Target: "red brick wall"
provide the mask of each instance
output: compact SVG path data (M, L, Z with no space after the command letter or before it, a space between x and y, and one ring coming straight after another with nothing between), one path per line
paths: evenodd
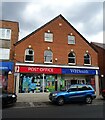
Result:
M11 42L9 43L11 43L10 47L11 45L10 52L10 60L13 60L14 49L14 45L12 45L18 41L19 30L19 26L18 22L6 21L0 21L0 28L6 28L11 29Z
M18 40L19 30L19 26L18 22L6 21L2 20L4 21L0 21L0 28L6 28L11 29L11 40L10 45L11 43L10 47L11 45L10 52L10 60L7 61L14 61L14 45ZM10 75L8 75L8 91L9 91L13 92L14 90L14 70L13 73ZM3 40L2 42L4 42ZM6 48L8 48L7 46Z
M34 50L35 55L34 61L35 59L34 63L44 63L44 50L46 50L49 46L53 52L53 60L53 64L68 64L68 55L71 50L72 49L73 49L76 55L76 65L83 65L84 63L84 55L86 51L87 50L88 50L92 58L92 66L98 66L97 56L97 52L91 47L90 46L74 29L67 24L67 22L61 18L60 17L56 19L43 27L35 33L31 34L30 36L25 38L25 40L24 40L15 46L15 51L16 57L15 55L16 62L24 62L24 59L25 49L28 48L29 45L31 45L33 50ZM44 33L49 30L53 33L54 37L54 39L52 43L46 42L44 40ZM76 36L76 44L74 45L68 45L68 37L66 36L71 33ZM54 59L57 58L59 58L58 59L57 63ZM62 23L62 26L59 26L59 23Z
M105 75L105 50L97 46L93 43L91 43L94 48L98 51L98 63L100 70L101 74Z

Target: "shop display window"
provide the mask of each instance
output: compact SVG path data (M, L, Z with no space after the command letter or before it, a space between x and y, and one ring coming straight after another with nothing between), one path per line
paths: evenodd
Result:
M8 78L8 72L2 71L2 75L0 72L0 87L1 85L3 90L7 90Z
M42 79L43 81L42 75L38 75L37 73L37 75L33 74L20 74L19 88L19 93L37 93L41 92L41 89L43 84L42 83Z
M30 74L32 73L28 74L22 74L21 72L20 76L19 87L19 93L35 93L46 92L50 92L55 91L55 75L44 75L43 77L43 74Z
M55 76L51 75L46 75L45 84L46 93L47 91L50 92L51 92L55 90Z

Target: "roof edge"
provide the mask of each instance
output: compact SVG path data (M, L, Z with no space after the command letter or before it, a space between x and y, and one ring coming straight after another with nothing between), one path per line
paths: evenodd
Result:
M8 20L0 20L2 23L2 21L7 22L19 23L20 22Z
M24 37L20 40L14 44L15 46L22 42L23 41L27 38L31 36L33 34L34 34L41 29L53 21L57 19L57 18L63 16L61 14L51 20L40 27L26 36Z
M73 31L76 31L84 40L94 51L98 53L99 52L95 49L94 48L91 44L91 43L88 42L85 38L86 37L82 37L84 36L80 34L71 24L72 23L69 23L61 14L61 16L69 25L70 26L75 30Z
M67 24L73 28L73 30L77 32L80 36L81 37L82 37L85 42L96 52L98 53L98 51L90 44L92 43L89 43L77 30L64 18L61 14L59 15L48 22L46 23L42 26L37 29L26 36L14 44L14 46L18 45L20 43L26 39L26 38L30 37L30 36L38 31L44 27L48 24L55 20L59 17L61 17Z

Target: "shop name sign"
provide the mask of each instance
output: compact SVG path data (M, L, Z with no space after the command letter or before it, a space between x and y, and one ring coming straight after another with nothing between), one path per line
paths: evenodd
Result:
M38 72L50 72L51 73L52 71L52 74L54 69L52 68L41 68L35 67L37 68L33 67L28 67L28 71L35 72L33 71Z
M96 70L84 69L75 69L63 68L62 71L63 74L88 74L95 75L96 74Z
M0 66L0 70L8 70L8 67L6 67Z
M25 73L39 73L52 74L61 74L61 68L51 68L47 67L49 68L41 67L36 67L22 66L16 66L16 72Z

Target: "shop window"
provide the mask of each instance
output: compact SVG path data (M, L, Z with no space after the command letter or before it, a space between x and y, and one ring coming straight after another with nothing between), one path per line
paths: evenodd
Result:
M44 75L43 77L43 74L38 74L28 73L24 74L22 73L20 74L19 85L19 93L34 93L47 92L51 92L55 90L55 75ZM44 78L44 82L43 80Z
M87 53L85 53L84 58L84 65L91 65L91 58L89 54Z
M53 75L46 75L44 84L45 86L45 90L46 92L50 92L55 91L55 76Z
M11 39L11 29L1 28L0 29L0 39L4 39L9 40Z
M48 42L53 42L53 34L51 33L46 33L48 32L44 33L44 40Z
M25 62L34 62L34 51L31 49L26 49L25 52Z
M41 74L40 75L38 74L30 74L26 73L28 74L20 74L20 78L19 81L20 79L19 84L19 93L39 93L41 90L43 83L42 84L43 78Z
M9 60L10 58L10 49L0 48L0 60Z
M68 35L68 44L75 44L75 36L71 35Z
M52 60L53 54L51 50L45 50L44 53L44 63L52 63Z
M74 52L70 52L68 55L68 64L76 64L76 57Z
M0 72L0 87L2 87L2 90L5 90L3 91L7 90L8 80L8 72L4 71L2 71L2 75Z

